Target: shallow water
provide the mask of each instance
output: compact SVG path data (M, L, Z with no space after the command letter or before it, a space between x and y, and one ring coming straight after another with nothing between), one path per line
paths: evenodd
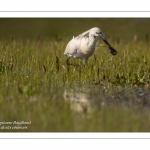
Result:
M118 106L119 105L123 105L135 108L137 108L141 107L150 109L150 90L149 88L145 89L139 88L129 88L115 89L111 91L109 91L105 88L101 89L98 88L94 90L93 88L65 88L63 93L63 97L65 102L70 104L70 107L72 111L83 113L92 113L96 107L98 108L108 105Z

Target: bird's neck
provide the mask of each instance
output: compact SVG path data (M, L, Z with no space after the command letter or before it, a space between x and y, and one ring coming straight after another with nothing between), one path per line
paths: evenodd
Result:
M93 36L89 36L88 46L94 46L96 43L96 38Z

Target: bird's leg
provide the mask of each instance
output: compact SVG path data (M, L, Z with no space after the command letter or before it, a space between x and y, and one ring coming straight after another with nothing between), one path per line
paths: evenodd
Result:
M69 65L70 65L69 61L70 57L66 60L66 64Z
M94 53L94 60L96 63L96 55Z
M66 60L66 64L69 65L67 66L72 65L76 68L76 67L80 65L76 64L73 64L69 63L69 61L70 57Z
M70 56L66 61L66 63L68 66L71 65L76 66L73 64L69 63Z
M75 68L79 66L78 64L73 64Z

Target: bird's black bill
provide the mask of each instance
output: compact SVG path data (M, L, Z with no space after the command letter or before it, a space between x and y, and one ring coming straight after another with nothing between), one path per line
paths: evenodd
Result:
M117 53L117 52L113 47L109 46L110 53L113 55L116 55Z
M102 39L109 47L110 52L112 55L116 55L117 53L117 51L112 47L111 46L105 38L101 32L99 35Z
M111 46L105 38L101 32L99 35L106 44L110 47L111 47Z
M106 39L104 40L103 40L110 48L111 46Z

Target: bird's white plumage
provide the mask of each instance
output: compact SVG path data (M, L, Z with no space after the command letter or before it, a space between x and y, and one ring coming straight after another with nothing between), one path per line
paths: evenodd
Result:
M75 37L73 35L73 39L69 41L69 42L66 47L64 54L65 55L67 55L69 57L66 62L68 66L72 64L69 64L69 58L77 58L82 60L83 64L87 64L85 63L87 62L89 57L94 53L96 44L96 40L97 38L95 37L101 37L104 42L106 43L109 48L109 50L112 55L116 55L117 53L117 52L108 42L103 35L100 29L96 27L94 27L89 30L82 33Z
M82 33L75 37L73 37L73 39L69 41L69 42L66 47L64 54L64 55L68 55L66 56L71 57L81 59L84 64L86 64L87 61L90 56L94 53L96 42L96 37L98 37L101 32L102 31L98 28L96 27L94 28L93 28L87 31Z

